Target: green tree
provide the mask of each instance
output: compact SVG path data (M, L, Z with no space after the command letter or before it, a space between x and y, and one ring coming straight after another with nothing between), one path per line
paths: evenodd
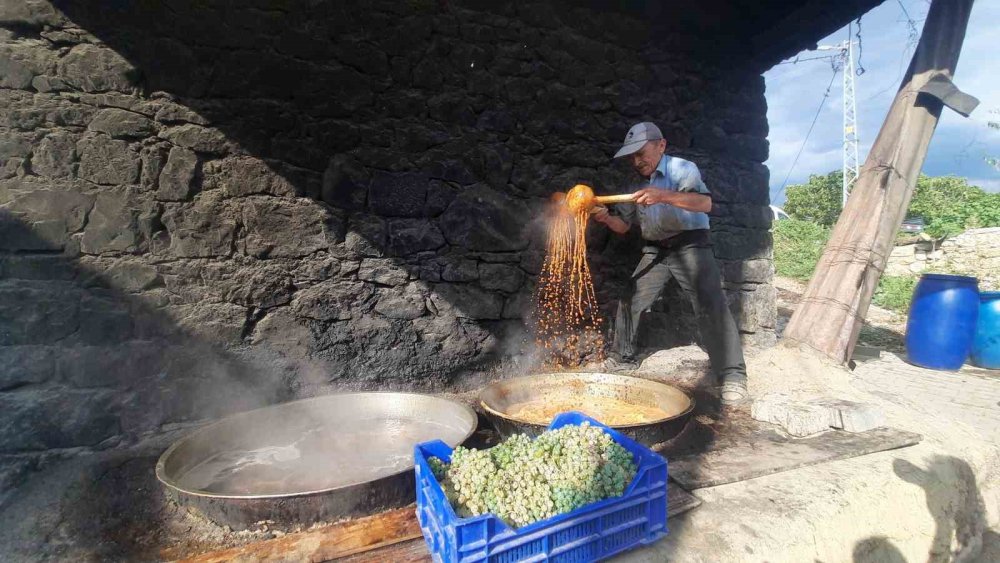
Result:
M926 225L926 231L930 236L940 237L958 234L969 228L1000 226L1000 195L987 193L977 186L968 185L967 179L953 176L932 177L921 175L918 180L915 191L908 210L908 216L922 217Z
M836 171L823 175L810 175L808 183L789 186L786 191L786 201L783 209L793 218L812 222L825 226L831 226L835 224L841 212L842 191L842 171Z
M1000 226L1000 194L989 194L977 186L969 185L965 178L950 176L933 177L920 175L906 217L919 217L924 220L927 234L936 237L951 236L972 228ZM787 190L787 198L784 209L792 218L811 222L828 227L835 224L841 211L841 171L835 171L824 175L811 175L807 183L790 186Z

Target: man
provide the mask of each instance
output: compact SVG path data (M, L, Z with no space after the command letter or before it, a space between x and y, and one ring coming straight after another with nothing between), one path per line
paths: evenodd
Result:
M666 142L659 128L651 122L642 122L631 128L615 158L627 158L643 180L643 187L637 191L636 204L619 205L621 216L610 215L604 207L597 210L592 217L619 235L627 233L634 224L638 224L645 243L642 257L633 275L630 294L619 302L611 354L608 363L611 369L635 368L638 331L642 312L650 308L670 279L674 277L690 299L697 317L702 340L710 358L712 369L719 382L721 399L724 404L739 404L747 401L746 370L740 338L722 289L721 278L710 242L708 213L712 207L712 199L696 165L689 161L665 155Z

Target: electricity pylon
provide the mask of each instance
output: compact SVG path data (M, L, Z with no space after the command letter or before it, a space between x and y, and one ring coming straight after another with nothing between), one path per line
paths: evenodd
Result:
M845 40L840 45L826 46L819 46L817 50L832 50L839 51L835 61L843 72L843 142L842 207L846 204L847 198L851 188L859 175L859 167L855 80L856 73L854 53L855 41Z

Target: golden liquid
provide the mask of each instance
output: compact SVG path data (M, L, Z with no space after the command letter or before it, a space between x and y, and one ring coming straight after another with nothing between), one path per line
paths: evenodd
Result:
M584 396L577 397L567 396L568 397L541 398L513 405L506 412L513 418L540 425L548 425L557 414L569 411L581 412L609 426L616 426L640 424L662 419L670 416L660 408L635 404L608 397Z
M589 214L586 209L574 214L559 205L561 210L550 220L546 256L535 296L534 325L536 341L544 353L543 364L556 367L569 367L579 365L586 361L600 361L604 358L600 316L587 257L586 230Z

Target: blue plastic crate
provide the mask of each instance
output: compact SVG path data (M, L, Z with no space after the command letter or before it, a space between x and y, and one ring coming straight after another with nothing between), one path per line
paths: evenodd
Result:
M514 530L493 514L460 519L447 499L441 486L430 469L427 459L434 456L450 463L452 449L440 441L423 443L415 447L415 466L417 490L417 516L430 552L437 563L512 563L518 561L565 563L595 561L640 545L651 544L667 534L667 463L665 459L635 441L580 413L571 412L558 415L550 425L550 429L587 422L602 429L633 454L637 467L636 477L621 497L606 499Z

